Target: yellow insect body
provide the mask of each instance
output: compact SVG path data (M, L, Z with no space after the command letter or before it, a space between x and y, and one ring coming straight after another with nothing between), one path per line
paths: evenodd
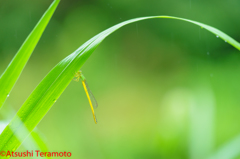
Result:
M80 78L82 80L82 84L83 86L88 99L92 112L95 123L97 124L97 119L94 111L94 107L96 108L98 104L97 104L96 100L93 95L91 91L90 90L85 78L82 74L81 71L78 71L75 75L76 79L73 79L73 80L78 82Z

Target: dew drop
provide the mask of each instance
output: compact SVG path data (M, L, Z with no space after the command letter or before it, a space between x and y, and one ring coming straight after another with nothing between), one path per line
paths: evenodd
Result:
M209 55L209 52L207 52L207 55Z
M9 94L6 96L9 97Z
M226 39L225 42L227 42Z
M216 37L219 38L218 34Z

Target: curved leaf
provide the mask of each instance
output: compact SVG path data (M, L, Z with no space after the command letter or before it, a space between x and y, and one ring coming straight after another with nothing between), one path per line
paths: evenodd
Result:
M75 74L82 66L92 53L97 47L107 36L123 26L128 24L142 20L148 19L159 18L165 18L176 19L186 21L197 25L204 28L220 37L239 50L240 50L240 44L232 38L219 30L210 26L197 22L186 19L176 17L166 16L154 16L150 17L145 17L133 19L120 23L100 33L89 40L80 47L74 52L60 62L55 66L36 88L25 102L9 125L4 130L0 137L0 150L8 150L15 151L22 142L28 135L28 133L25 133L23 130L24 125L31 132L44 116L72 80ZM21 138L17 138L15 134L21 134Z

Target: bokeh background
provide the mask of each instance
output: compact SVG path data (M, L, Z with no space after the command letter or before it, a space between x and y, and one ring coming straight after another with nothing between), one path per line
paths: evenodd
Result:
M239 51L211 33L192 24L180 21L167 19L152 19L128 25L109 36L96 50L82 68L83 73L87 79L89 85L100 106L96 109L98 124L94 124L90 108L84 91L81 82L72 82L39 124L37 129L42 132L48 146L49 151L72 151L72 158L96 159L171 159L240 158L240 127L239 123L240 105L240 56ZM12 109L16 112L38 84L44 77L57 63L75 50L82 44L96 34L122 21L137 17L153 15L168 15L192 19L218 28L240 42L240 23L239 19L240 11L240 2L236 0L215 0L209 1L187 0L178 1L170 0L153 0L149 1L125 0L118 1L104 0L62 0L29 61L9 97L2 110ZM0 0L0 73L2 73L34 26L52 1L48 0L35 1L29 0ZM1 120L11 119L15 113L1 115ZM20 147L18 151L24 151L24 147Z

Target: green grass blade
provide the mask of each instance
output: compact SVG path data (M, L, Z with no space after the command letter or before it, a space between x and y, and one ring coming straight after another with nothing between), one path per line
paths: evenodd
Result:
M26 150L31 151L31 150L35 151L36 150L40 150L42 152L48 152L48 148L46 143L46 139L42 132L37 129L37 127L36 127L27 138L23 143L22 145L25 149ZM4 129L8 124L11 121L7 120L9 119L9 116L14 116L12 115L16 114L15 110L9 105L8 104L5 110L0 112L0 117L4 118L1 120L0 121L0 135ZM45 159L46 158L50 159L50 157L46 157L41 157ZM29 131L28 133L30 133Z
M1 108L4 102L9 95L9 94L20 75L26 64L31 55L41 36L46 27L50 20L60 0L54 0L54 1L39 21L33 30L26 39L25 41L20 48L17 53L12 60L2 75L0 79L0 108Z
M22 145L25 149L26 150L35 152L35 150L40 150L42 152L48 152L48 149L42 134L40 131L35 128L31 133L30 132L26 132L30 134L28 137L27 140L24 141ZM8 126L6 125L10 122L4 121L0 121L0 133L1 133L3 129L1 128L6 126ZM46 157L41 157L45 159L50 159L51 157L44 156ZM29 131L26 129L25 127L25 131ZM17 157L13 155L12 157ZM22 134L17 134L20 135Z
M35 129L31 132L31 135L33 139L39 148L40 151L43 152L49 152L48 149L48 148L42 134L39 130ZM46 157L48 156L44 157L43 158L51 159L51 157Z
M236 48L240 50L240 44L236 41L224 33L210 26L197 22L185 19L175 17L165 16L155 16L151 17L146 17L133 19L123 22L112 27L100 33L89 40L80 47L74 52L64 59L56 66L55 66L36 88L25 102L16 115L0 136L0 150L6 150L15 151L18 147L29 134L23 131L24 126L31 132L37 124L38 124L65 89L72 80L75 74L82 66L92 53L103 40L109 35L118 29L128 24L142 20L148 19L159 18L168 18L181 20L189 22L197 25L204 28L220 37ZM21 134L21 138L18 139L15 134Z

